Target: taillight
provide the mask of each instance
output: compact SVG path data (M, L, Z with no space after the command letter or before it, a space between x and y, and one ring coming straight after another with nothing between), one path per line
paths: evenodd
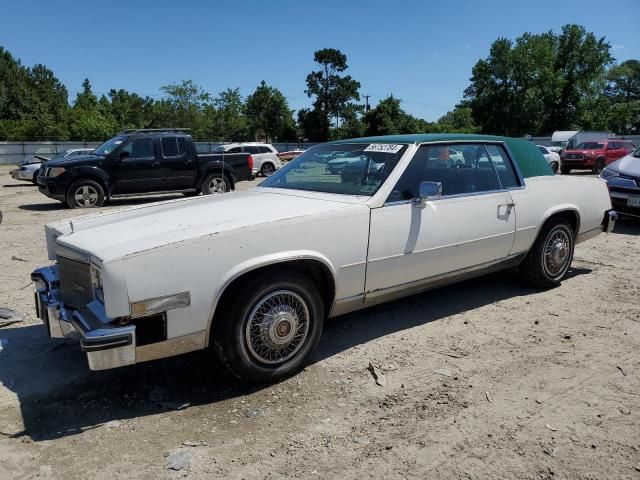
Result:
M248 165L250 170L253 170L253 167L254 163L253 158L251 154L249 154L248 157Z

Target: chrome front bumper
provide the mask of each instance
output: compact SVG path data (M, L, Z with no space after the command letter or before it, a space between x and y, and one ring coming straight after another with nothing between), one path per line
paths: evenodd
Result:
M606 211L602 222L602 231L606 233L611 233L615 226L615 223L618 218L618 214L615 210L611 209L611 210Z
M69 309L61 303L60 286L57 265L37 269L30 275L35 284L35 302L37 315L44 323L51 338L68 338L79 340L81 348L87 355L88 363L91 370L104 370L129 365L136 363L136 338L134 325L116 326L109 324L102 304L97 301L93 301L80 310Z

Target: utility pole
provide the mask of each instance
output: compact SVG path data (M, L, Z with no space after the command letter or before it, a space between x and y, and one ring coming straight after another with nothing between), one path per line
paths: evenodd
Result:
M364 94L365 102L365 113L369 112L370 108L369 103L369 99L371 95L370 94L366 94L365 96Z

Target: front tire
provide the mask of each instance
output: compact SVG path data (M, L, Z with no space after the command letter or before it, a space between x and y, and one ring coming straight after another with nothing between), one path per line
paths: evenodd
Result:
M283 271L259 275L243 283L231 301L220 313L216 320L212 340L220 360L237 376L246 381L254 383L276 382L301 370L307 358L317 345L321 335L324 319L324 307L319 292L308 278L294 271Z
M571 170L571 168L570 167L562 166L561 168L561 172L563 175L570 174Z
M596 160L596 161L593 167L592 172L595 174L600 174L605 167L605 159L601 157Z
M532 286L539 288L550 288L559 285L566 274L572 262L575 243L573 229L566 219L559 218L549 220L543 227L534 245L521 265L521 271Z
M558 162L554 161L553 160L550 164L552 170L554 174L557 174L559 167Z
M228 178L221 173L213 173L206 176L203 181L201 189L204 195L217 194L222 194L231 191L231 184Z
M67 191L66 198L66 203L69 208L91 208L103 206L105 199L104 191L101 185L96 181L85 179L74 182Z

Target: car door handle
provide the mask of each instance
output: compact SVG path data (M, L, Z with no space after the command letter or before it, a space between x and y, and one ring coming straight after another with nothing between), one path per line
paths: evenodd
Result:
M150 164L151 167L156 167L160 165L160 162L153 162L151 163Z
M507 220L509 217L512 210L515 206L515 203L505 203L507 204L502 204L498 205L497 212L497 218L503 220Z

